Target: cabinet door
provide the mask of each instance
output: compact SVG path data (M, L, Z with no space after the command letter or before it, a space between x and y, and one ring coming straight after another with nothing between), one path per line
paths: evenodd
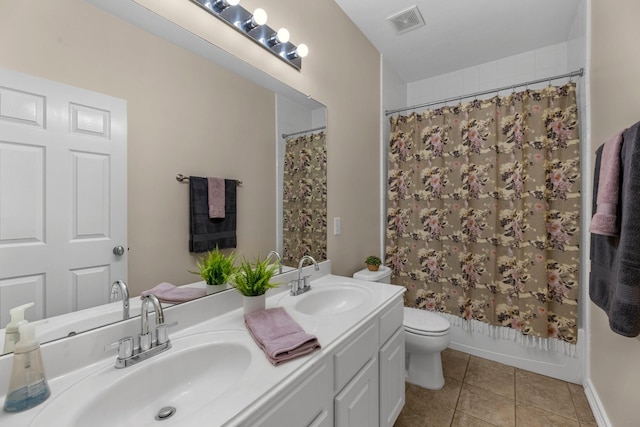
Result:
M335 398L335 427L377 427L379 424L379 399L378 376L378 361L376 357L372 357L358 373Z
M380 350L379 356L380 374L380 427L392 427L405 403L405 339L404 330L401 326L383 346Z

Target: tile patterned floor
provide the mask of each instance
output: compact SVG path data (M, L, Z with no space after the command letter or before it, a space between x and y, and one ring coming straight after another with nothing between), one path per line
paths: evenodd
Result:
M406 383L406 403L394 427L597 427L583 390L581 386L526 371L449 349L442 353L443 368L446 382L444 387L437 391L428 390Z

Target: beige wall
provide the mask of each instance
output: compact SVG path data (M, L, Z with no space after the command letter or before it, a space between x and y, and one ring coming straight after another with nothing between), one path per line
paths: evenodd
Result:
M620 0L613 5L602 1L592 1L591 23L592 27L591 56L591 131L592 151L616 132L640 120L640 57L637 53L640 36L640 28L637 24L637 18L640 14L640 3L636 0ZM638 425L640 396L640 340L636 338L625 338L610 331L607 318L603 311L590 303L590 331L591 381L613 427Z
M128 104L128 209L129 285L134 295L162 281L180 284L198 281L199 277L187 272L195 268L194 257L188 253L188 185L176 182L175 174L228 177L242 180L245 184L238 192L238 251L251 259L259 253L263 256L275 246L275 95L199 57L147 33L81 0L64 0L36 2L21 2L2 0L0 4L0 66L125 99Z
M362 34L332 0L281 0L265 3L259 0L242 0L242 6L249 10L264 6L269 16L268 24L273 28L285 27L289 29L293 44L306 43L310 50L309 56L303 60L302 72L297 71L220 21L204 13L199 7L184 0L167 0L163 2L152 0L135 0L139 3L242 59L301 92L307 94L327 106L328 126L327 150L328 160L328 256L332 261L334 274L350 275L362 268L366 255L380 253L380 152L380 55ZM342 235L333 237L333 217L342 217Z

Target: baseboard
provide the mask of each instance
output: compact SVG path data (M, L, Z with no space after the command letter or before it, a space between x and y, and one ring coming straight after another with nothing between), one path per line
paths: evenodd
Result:
M598 427L613 427L608 417L600 399L592 383L590 378L588 378L583 386L585 393Z

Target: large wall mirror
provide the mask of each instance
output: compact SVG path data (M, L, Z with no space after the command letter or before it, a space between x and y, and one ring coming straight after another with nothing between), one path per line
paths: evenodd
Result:
M27 292L15 292L21 274L3 272L7 252L0 252L0 328L8 324L10 308L33 300L41 306L26 310L28 320L48 319L42 330L60 330L60 336L47 334L43 342L116 321L121 314L119 302L108 302L111 285L115 280L125 280L133 297L163 282L182 285L200 281L200 277L192 273L201 254L188 253L189 186L176 180L176 175L215 176L241 180L243 185L238 188L237 253L250 261L273 250L285 253L286 224L292 217L291 208L284 203L287 141L326 138L327 112L322 104L272 78L128 0L69 0L64 2L4 2L0 7L3 24L0 29L1 68L123 100L126 111L126 170L120 176L126 183L126 196L120 208L126 211L126 242L113 242L113 247L122 246L125 252L119 257L127 263L127 273L117 273L109 268L102 272L103 287L95 298L81 299L83 283L80 279L60 294L45 277L40 284ZM12 185L14 195L22 191L20 180L3 180L0 185ZM51 297L62 299L61 309L47 309L46 300ZM53 260L36 258L27 261L34 270ZM314 228L326 228L326 218L313 218ZM11 170L0 160L0 176L8 176ZM93 314L93 321L73 322L87 313ZM0 146L0 158L9 138L4 134ZM326 189L314 195L326 204ZM326 248L314 254L320 262L326 255ZM0 247L8 247L7 241L0 230ZM25 36L23 22L29 22L30 33ZM73 324L73 330L56 327L60 324ZM83 178L85 187L91 189L88 178Z

